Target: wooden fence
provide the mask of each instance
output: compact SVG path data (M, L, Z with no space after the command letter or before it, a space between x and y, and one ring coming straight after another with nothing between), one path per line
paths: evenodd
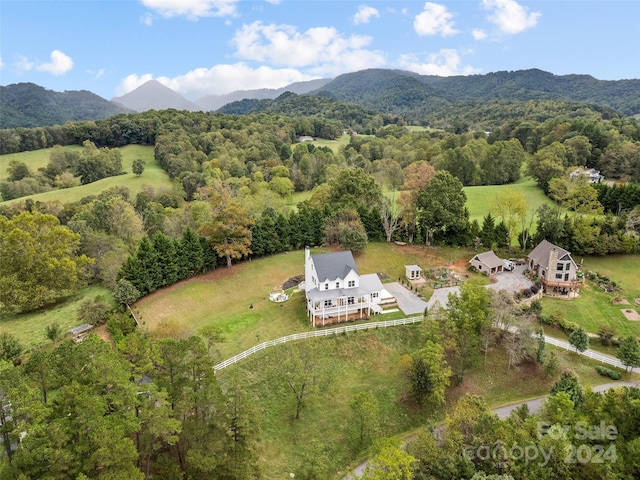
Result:
M241 360L269 347L286 343L291 341L330 336L354 331L367 330L419 323L423 321L423 316L416 316L395 320L374 322L370 322L361 324L346 325L339 327L325 329L321 329L294 334L261 343L230 358L214 366L216 372L236 363Z

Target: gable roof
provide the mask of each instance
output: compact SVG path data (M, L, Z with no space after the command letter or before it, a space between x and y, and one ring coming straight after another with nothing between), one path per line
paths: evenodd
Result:
M475 255L472 260L475 259L486 265L491 268L495 268L499 267L503 265L503 260L496 255L493 250L485 252Z
M558 253L557 260L573 260L570 255L570 252L553 244L545 239L543 240L529 253L528 257L537 264L545 267L549 267L549 259L551 251L555 249Z
M344 279L352 269L357 275L358 273L351 251L338 252L322 254L316 254L311 256L311 260L313 261L319 282L323 282L327 280L334 280L338 278Z

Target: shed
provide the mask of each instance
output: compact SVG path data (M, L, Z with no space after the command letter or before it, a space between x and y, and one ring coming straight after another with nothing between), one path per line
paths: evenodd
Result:
M72 340L77 343L82 341L87 334L93 329L93 325L86 323L79 326L73 328L68 331L72 336Z
M496 255L492 250L475 255L469 262L469 263L479 271L488 275L493 275L502 272L504 267L503 260Z
M405 274L407 279L411 281L418 280L421 276L422 268L417 265L406 265L405 268Z

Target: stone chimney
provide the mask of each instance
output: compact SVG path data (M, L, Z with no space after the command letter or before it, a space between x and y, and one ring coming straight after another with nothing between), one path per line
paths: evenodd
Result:
M556 248L554 248L550 251L549 256L549 264L547 270L547 280L554 280L555 278L557 259L558 261L558 252Z

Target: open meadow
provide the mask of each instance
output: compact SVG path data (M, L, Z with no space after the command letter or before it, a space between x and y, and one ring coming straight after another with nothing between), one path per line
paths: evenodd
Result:
M0 203L9 203L23 201L28 198L34 201L58 201L62 203L75 202L86 196L98 194L103 191L115 186L128 188L132 197L142 190L143 185L152 185L155 189L162 186L171 187L171 182L167 174L156 162L154 156L154 150L152 146L128 145L121 148L122 158L122 167L126 174L102 179L90 184L64 189L57 189L42 193ZM0 156L0 180L7 179L6 169L10 160L15 159L24 163L33 171L48 164L50 148L35 151L4 155ZM132 173L132 164L135 159L145 160L146 164L143 174L139 177ZM68 146L64 149L82 149L77 146Z

